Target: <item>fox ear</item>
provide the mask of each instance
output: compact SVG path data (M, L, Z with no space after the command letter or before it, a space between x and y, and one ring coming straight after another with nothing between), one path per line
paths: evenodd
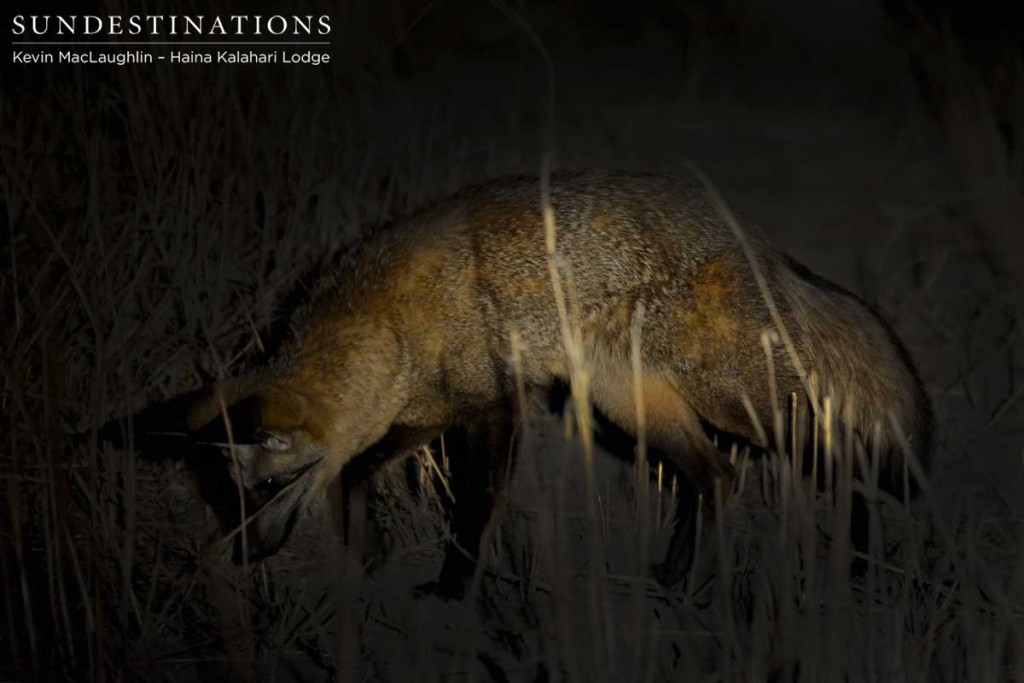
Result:
M264 382L257 374L220 381L213 385L172 398L150 406L129 417L113 420L97 428L97 435L100 441L110 442L117 448L125 447L131 440L138 446L163 452L161 445L170 437L182 437L193 435L213 425L218 425L223 432L223 420L218 419L226 408L230 409L254 393ZM240 406L239 415L243 414L248 406Z

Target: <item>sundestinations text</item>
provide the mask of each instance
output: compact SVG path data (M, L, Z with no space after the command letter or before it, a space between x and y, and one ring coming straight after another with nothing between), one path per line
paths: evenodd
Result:
M330 15L234 15L224 16L190 15L14 15L10 31L13 36L55 37L82 36L274 36L325 36L331 33Z

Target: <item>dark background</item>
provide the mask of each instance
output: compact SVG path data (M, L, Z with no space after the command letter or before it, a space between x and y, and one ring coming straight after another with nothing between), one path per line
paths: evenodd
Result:
M386 0L293 6L270 3L89 3L93 14L330 14L332 28L329 66L38 66L0 61L0 304L3 314L2 576L0 677L141 678L262 677L301 681L337 677L505 680L666 679L682 676L864 677L1013 678L1020 665L1021 381L1021 274L1024 270L1021 138L1024 134L1024 35L1010 2L684 0L479 2ZM95 443L74 447L66 436L259 364L300 278L365 231L463 185L510 172L538 172L545 152L561 167L603 166L681 173L696 164L727 198L797 259L862 296L891 321L919 366L939 416L931 492L918 510L927 531L897 572L821 590L822 616L791 588L792 565L767 551L739 562L733 587L677 599L634 591L634 582L608 588L604 618L590 611L582 568L545 576L537 533L545 496L519 483L490 587L473 602L453 605L413 596L409 588L436 573L443 522L435 499L409 491L402 472L382 474L376 515L384 566L352 583L311 521L279 559L245 573L227 564L194 461L137 457ZM647 561L622 550L630 531L607 521L609 567L640 577ZM630 515L621 464L599 464L611 521ZM555 422L539 429L537 452L550 455L551 481L573 481ZM582 535L572 524L576 500L558 528L571 567ZM736 548L759 547L762 525L736 522ZM592 641L610 637L608 661L593 656ZM4 13L47 13L36 6Z

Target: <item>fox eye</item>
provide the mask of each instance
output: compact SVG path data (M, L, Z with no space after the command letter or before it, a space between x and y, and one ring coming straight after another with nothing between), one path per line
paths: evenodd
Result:
M287 439L272 435L266 435L259 444L264 449L270 451L284 451L289 449L291 445Z
M254 489L264 494L273 494L278 487L279 482L276 477L269 477L264 479L255 485Z

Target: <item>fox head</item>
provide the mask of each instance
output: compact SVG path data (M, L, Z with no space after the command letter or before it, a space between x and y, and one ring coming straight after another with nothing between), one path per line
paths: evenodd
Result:
M277 552L284 543L302 510L337 476L339 468L332 466L332 444L327 432L322 405L315 398L282 384L265 384L240 393L236 386L230 383L217 388L195 404L187 419L192 432L198 442L219 447L228 459L227 466L232 477L244 491L246 520L236 543L235 560L257 561Z
M145 432L147 423L162 426L171 422L182 436L187 434L195 443L219 447L226 457L227 470L244 493L245 521L234 536L245 541L236 543L236 560L255 561L275 553L282 546L303 510L322 501L346 464L384 439L408 400L408 373L404 370L402 348L388 327L366 322L341 325L325 314L330 325L307 325L303 344L297 344L282 360L246 376L226 380L175 400L169 419L162 419L159 411L136 426L136 433ZM149 430L155 435L166 430Z

